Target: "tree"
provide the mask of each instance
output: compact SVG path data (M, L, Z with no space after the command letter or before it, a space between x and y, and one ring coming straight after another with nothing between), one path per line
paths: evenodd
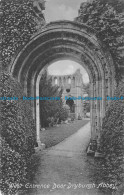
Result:
M97 33L97 37L99 37L103 42L109 50L111 54L115 65L116 71L118 73L116 78L118 82L120 78L121 79L118 67L123 63L124 58L121 54L121 49L124 45L124 14L117 11L116 10L118 9L115 9L115 4L111 3L113 2L109 0L102 1L104 0L94 0L93 2L89 3L82 3L80 7L79 14L79 16L75 19L76 21L84 23L91 27L95 29ZM119 7L121 2L122 8L123 6L123 2L122 4L121 0L119 4L119 0L116 0L117 3L116 8L118 4Z
M15 193L21 189L14 188L9 185L13 183L18 184L23 184L29 181L33 176L32 172L33 174L34 166L33 158L34 148L36 144L36 134L35 125L31 113L30 104L25 102L21 100L15 101L1 101L1 126L2 144L1 167L2 172L1 183L1 193L6 194L17 194ZM0 14L2 14L1 19L2 43L1 56L2 60L3 72L1 76L1 81L0 86L1 90L0 92L2 97L7 97L22 96L23 90L17 80L13 78L7 73L4 73L7 71L11 61L14 56L30 39L34 33L38 31L37 24L37 18L35 13L33 9L33 4L32 0L0 0L0 8L2 11Z
M122 0L99 0L104 4L106 4L107 3L113 7L114 7L114 8L118 13L122 13L124 10L124 1Z
M107 110L105 116L103 120L101 134L100 142L100 146L99 150L104 154L104 159L98 160L96 162L96 183L104 182L107 183L112 183L116 185L119 189L116 194L121 194L124 189L123 184L124 168L123 164L124 144L124 127L123 129L124 123L124 100L120 100L116 101L112 101ZM124 1L120 0L94 0L93 2L89 3L82 4L79 13L79 17L75 19L77 21L85 23L96 30L98 37L102 40L109 50L112 56L115 66L117 72L118 70L118 66L123 63L123 56L121 56L120 48L124 46L124 14L121 12L124 8ZM121 97L124 93L123 81L121 82L120 73L117 78L118 83L118 87L115 92L115 97ZM120 76L120 81L119 79Z
M0 4L3 12L2 17L2 59L4 68L8 66L11 61L12 58L18 50L19 50L29 41L31 37L38 29L37 24L38 24L38 20L33 6L33 1L31 0L2 0Z
M41 100L40 103L40 113L41 123L42 127L48 126L50 122L51 123L55 123L53 122L57 120L57 119L62 120L63 116L63 113L65 113L65 111L63 107L63 103L61 98L62 94L62 90L61 89L60 91L58 86L52 86L51 78L48 77L46 69L41 77L39 89L40 93L40 97L58 97L61 99L55 100ZM65 115L66 117L66 114Z
M112 101L106 112L106 115L103 120L101 135L100 142L101 143L100 148L103 155L104 153L104 159L96 162L96 167L97 175L96 179L97 179L96 183L104 182L107 183L112 183L116 185L118 189L116 194L118 195L123 194L124 188L124 165L123 161L124 147L124 99L122 98L122 101L121 99L117 101ZM124 92L124 87L123 82L121 82L115 92L115 96L117 97L123 97Z

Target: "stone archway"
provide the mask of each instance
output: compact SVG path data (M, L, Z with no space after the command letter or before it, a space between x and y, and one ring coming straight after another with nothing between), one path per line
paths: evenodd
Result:
M70 112L73 113L75 112L74 107L74 101L72 100L68 100L70 99L66 100L66 104L70 107Z
M52 22L43 27L41 31L32 37L31 41L25 46L13 61L11 65L9 70L14 77L23 85L24 91L27 96L39 96L39 83L41 76L43 67L48 65L58 60L65 59L70 59L75 61L82 65L86 69L90 79L91 92L90 97L102 97L102 101L91 101L91 138L96 139L100 137L101 128L102 124L102 120L105 115L105 112L109 102L106 101L106 96L113 96L116 84L115 79L115 70L111 56L101 41L97 38L96 33L94 30L85 25L74 22L66 21L58 21L56 22ZM33 115L36 121L37 135L37 141L40 142L39 133L40 128L39 125L39 100L32 103L32 107Z

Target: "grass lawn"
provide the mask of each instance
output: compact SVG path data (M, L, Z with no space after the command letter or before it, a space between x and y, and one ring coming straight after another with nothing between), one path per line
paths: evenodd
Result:
M48 128L44 131L41 131L40 137L42 144L43 142L46 146L46 148L48 148L54 146L59 143L63 141L66 138L70 136L76 132L83 126L89 122L89 120L77 120L72 123L66 124L62 124L58 126L60 127L52 127Z

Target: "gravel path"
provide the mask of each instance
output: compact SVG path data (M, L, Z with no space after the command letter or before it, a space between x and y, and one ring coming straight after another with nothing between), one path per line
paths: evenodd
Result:
M60 143L55 146L52 147L41 152L41 164L39 167L38 173L36 175L35 184L39 185L40 186L35 186L30 195L105 195L97 189L97 187L94 183L90 178L92 170L90 166L88 158L86 154L86 149L90 140L90 123L88 123L74 134ZM92 185L87 185L87 184L91 184ZM90 189L87 188L92 188Z

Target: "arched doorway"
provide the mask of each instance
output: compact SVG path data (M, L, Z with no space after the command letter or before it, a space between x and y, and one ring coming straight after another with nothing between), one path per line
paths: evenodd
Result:
M11 65L10 70L11 74L21 83L27 96L32 96L34 97L39 96L39 83L41 76L43 67L49 65L49 64L61 59L70 59L76 61L86 69L90 79L90 97L102 97L102 101L96 101L96 103L92 101L90 106L91 112L91 138L96 139L100 137L101 128L102 124L102 120L105 115L105 112L109 102L107 102L106 98L108 95L111 96L114 94L115 87L115 70L111 56L105 47L96 36L96 32L92 29L85 25L74 22L66 21L56 21L58 22L53 22L45 26L40 32L33 36L31 40L22 50L13 61ZM32 107L33 115L36 121L37 137L37 141L40 142L39 131L40 133L39 120L39 100L35 100L37 101L32 103Z
M66 100L66 104L70 107L70 113L75 113L75 105L73 100L72 99L68 100L70 99Z

